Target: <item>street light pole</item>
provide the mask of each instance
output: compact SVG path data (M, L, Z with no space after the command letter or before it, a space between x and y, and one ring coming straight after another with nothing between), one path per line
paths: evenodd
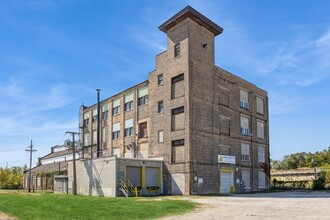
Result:
M75 141L75 135L77 135L80 133L76 132L70 132L68 131L64 134L68 134L72 135L72 145L71 143L73 158L73 185L72 183L73 193L75 195L77 195L77 184L76 167L76 159L75 155L76 157Z
M97 158L101 157L100 156L100 93L101 89L96 89L97 93Z
M33 150L33 147L32 140L31 140L29 148L24 151L31 153L30 154L30 164L29 175L28 190L29 194L31 191L31 177L32 173L31 175L32 163L32 153L38 150Z

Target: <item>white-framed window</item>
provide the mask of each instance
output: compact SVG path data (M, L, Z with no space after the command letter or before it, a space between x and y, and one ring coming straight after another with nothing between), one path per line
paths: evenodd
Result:
M250 144L246 143L243 143L242 141L241 146L241 160L244 161L250 161Z
M163 85L163 74L159 74L157 77L157 82L158 86Z
M108 117L109 106L107 102L106 105L105 103L102 107L102 119L106 120Z
M240 119L240 133L244 135L248 136L250 135L249 126L249 118L244 116L241 116Z
M92 123L98 122L97 121L97 108L94 108L92 111Z
M158 133L158 143L163 143L164 141L164 135L163 130L159 130Z
M263 146L258 146L258 162L263 163L265 162L265 147Z
M249 105L248 92L244 90L240 90L240 107L245 109L249 109Z
M134 94L132 93L125 95L125 98L124 111L128 111L132 109L133 109L134 106L133 105Z
M258 121L257 122L257 137L260 138L264 138L264 122Z
M262 98L257 96L256 98L257 112L258 113L263 115L264 113L264 99Z
M112 139L115 140L120 139L120 123L116 123L112 125Z
M115 115L120 114L120 100L119 98L117 99L112 101L112 115Z
M158 113L163 113L164 111L163 101L161 100L162 101L158 101Z
M125 130L124 131L124 136L126 137L135 135L133 133L133 118L132 118L130 119L125 120L125 124L124 126Z
M138 91L138 106L139 106L143 105L148 104L148 87L142 87L144 88L140 88Z
M242 169L242 183L243 183L246 190L252 189L251 188L251 172L250 170Z
M264 171L259 170L258 173L258 188L266 188L266 176Z

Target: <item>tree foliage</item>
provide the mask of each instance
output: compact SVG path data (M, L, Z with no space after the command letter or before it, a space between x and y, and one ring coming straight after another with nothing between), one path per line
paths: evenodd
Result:
M0 166L0 189L18 189L23 187L23 174L26 169L26 165L23 167L16 166L9 168L1 168Z
M319 167L323 167L329 165L330 165L330 147L327 148L329 149L321 151L318 151L314 153L308 152L310 153L302 152L296 153L289 155L285 155L282 160L273 160L271 161L272 169L277 170L287 170L292 169L303 168L307 167L311 168L315 166Z

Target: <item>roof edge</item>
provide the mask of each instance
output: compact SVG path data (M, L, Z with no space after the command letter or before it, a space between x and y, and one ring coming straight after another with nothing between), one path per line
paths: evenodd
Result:
M161 25L159 27L160 30L166 33L171 28L180 22L186 19L186 18L190 18L200 25L204 27L210 31L216 36L222 33L223 32L223 28L222 28L203 15L199 12L190 6L188 5Z

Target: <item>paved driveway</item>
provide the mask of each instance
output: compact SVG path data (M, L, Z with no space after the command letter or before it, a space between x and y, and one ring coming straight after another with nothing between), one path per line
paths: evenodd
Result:
M280 192L278 193L266 193L248 194L228 196L227 197L195 196L189 197L188 200L202 204L202 206L195 211L184 215L165 218L167 220L187 219L191 220L196 219L206 220L213 219L229 220L236 219L242 220L249 219L324 219L330 219L330 193L322 192Z

